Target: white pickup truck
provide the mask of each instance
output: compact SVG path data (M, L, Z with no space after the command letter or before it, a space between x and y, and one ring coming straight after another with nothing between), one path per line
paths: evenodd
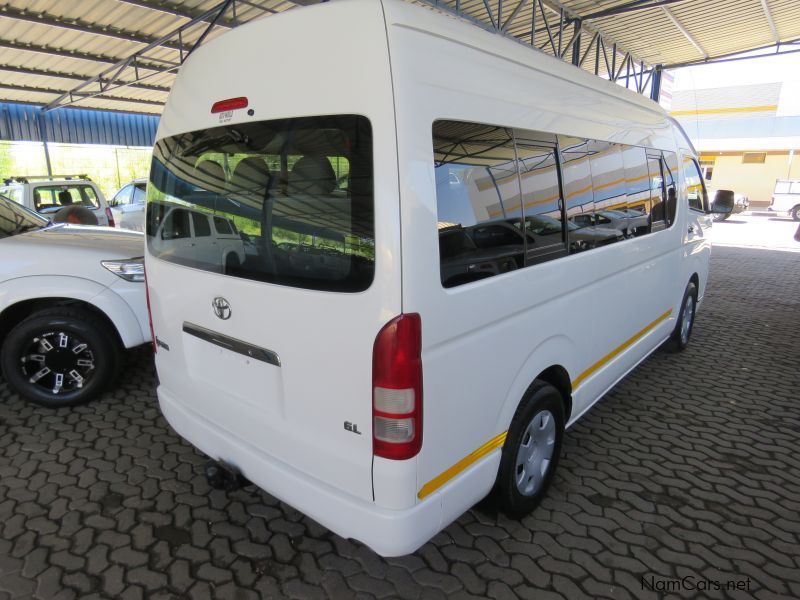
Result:
M124 348L136 347L151 340L145 290L143 261L144 241L142 234L104 227L56 224L0 195L0 323L0 369L9 388L32 401L52 407L73 405L90 400L109 387L118 373Z
M777 180L775 186L770 205L769 210L776 212L784 216L790 216L796 221L800 221L800 180Z

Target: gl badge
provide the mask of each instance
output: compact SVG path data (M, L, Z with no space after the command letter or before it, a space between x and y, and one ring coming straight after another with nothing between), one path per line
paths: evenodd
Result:
M212 301L212 307L216 316L222 320L226 320L231 317L232 311L230 304L224 297L215 297Z

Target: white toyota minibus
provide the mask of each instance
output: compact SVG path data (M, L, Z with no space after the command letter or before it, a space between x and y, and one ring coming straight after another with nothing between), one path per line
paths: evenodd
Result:
M205 453L342 536L359 540L384 556L411 553L491 491L507 515L525 515L539 503L556 469L564 432L610 388L666 340L679 349L687 344L708 277L710 215L696 156L680 128L653 102L562 62L450 16L396 0L344 0L289 11L244 25L199 48L183 66L161 118L148 187L146 264L162 411L175 430ZM233 225L246 246L240 261L226 262L197 243L209 228L203 212Z

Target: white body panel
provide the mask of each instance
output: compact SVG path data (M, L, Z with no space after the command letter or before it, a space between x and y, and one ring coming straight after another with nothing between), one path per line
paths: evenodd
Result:
M87 302L100 310L112 321L125 347L138 346L151 340L143 284L124 280L102 267L101 261L142 257L143 251L143 235L97 227L60 225L42 230L0 239L0 257L3 267L0 277L0 312L19 302L43 298L66 298Z
M664 230L446 290L440 282L436 189L431 140L432 122L447 119L545 131L690 154L690 145L658 106L615 85L462 22L403 2L344 0L266 18L227 34L195 52L179 75L161 122L158 138L214 126L218 119L208 111L213 101L245 95L260 119L357 113L371 119L374 143L376 265L374 283L358 295L318 292L236 279L147 258L155 332L171 349L157 352L161 408L176 430L208 454L240 468L251 480L343 536L357 538L385 555L409 553L485 495L493 486L501 454L497 447L420 498L421 489L506 430L525 391L537 375L553 365L565 370L573 384L569 425L671 334L687 282L695 275L701 295L707 279L710 245L704 233L711 220L703 213L689 214L680 172L678 209L674 225ZM371 347L382 325L401 312L421 314L424 379L423 449L413 460L395 461L371 456ZM187 321L276 351L282 367L263 367L257 376L241 358L188 337L180 328ZM299 38L316 41L323 52L284 53L269 69L269 85L251 74L262 68L257 47L279 55L281 46ZM224 325L214 318L210 302L224 293L234 313ZM340 427L343 420L357 422L364 435L355 436ZM333 65L359 63L345 75ZM232 119L248 120L241 110Z

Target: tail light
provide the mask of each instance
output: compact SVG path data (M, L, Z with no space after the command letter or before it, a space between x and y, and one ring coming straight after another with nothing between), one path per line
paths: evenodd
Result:
M157 353L157 346L152 317L152 312L150 299L149 292L149 284L148 286L146 267L144 273L145 281L146 303L148 313L149 325L151 333L151 340L153 352L154 354Z
M377 335L373 350L373 452L375 456L396 460L404 460L414 457L420 450L422 442L422 404L421 319L419 313L400 314L385 325Z
M112 211L109 207L105 207L105 213L108 219L108 226L111 227L115 227L115 223Z

